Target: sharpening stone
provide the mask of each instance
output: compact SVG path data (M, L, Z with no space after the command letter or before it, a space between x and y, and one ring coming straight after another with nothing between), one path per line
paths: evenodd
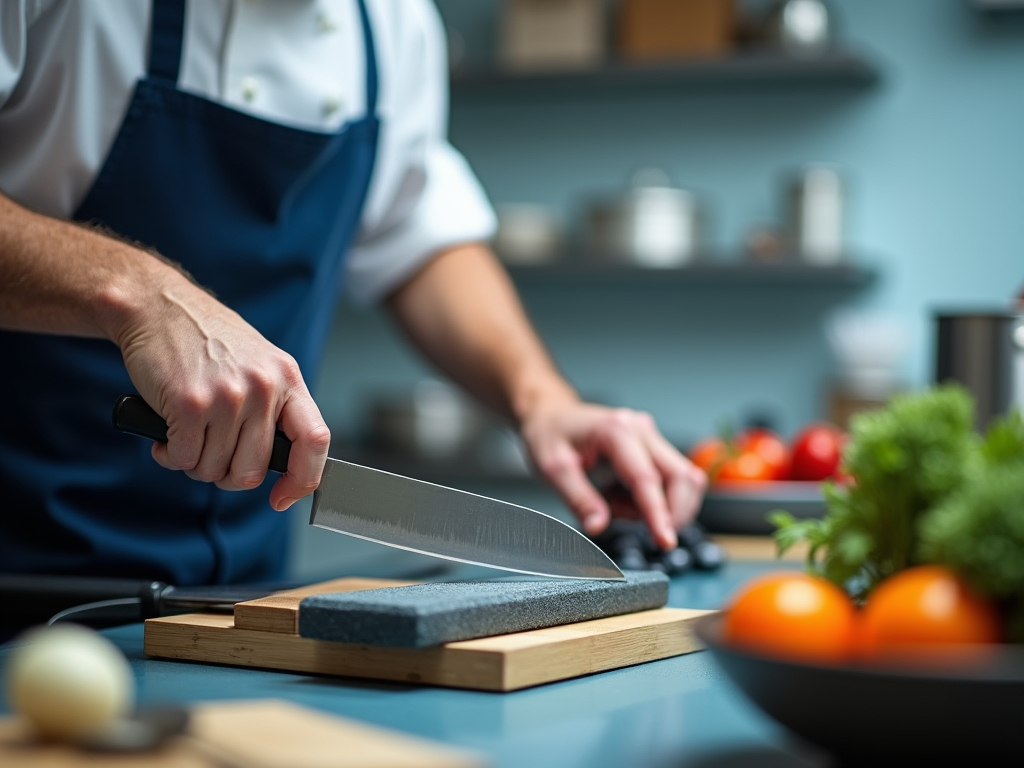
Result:
M305 638L378 646L422 648L450 642L566 624L662 607L668 599L668 577L659 571L625 571L625 581L517 578L428 583L355 592L314 595L303 599L299 606L298 633Z

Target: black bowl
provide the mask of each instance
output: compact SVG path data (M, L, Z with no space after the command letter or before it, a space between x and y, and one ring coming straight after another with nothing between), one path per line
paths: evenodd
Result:
M837 757L841 764L885 765L894 754L929 758L936 766L949 764L952 757L971 765L1024 765L1024 650L1016 646L989 646L983 656L943 669L935 667L914 669L876 666L828 666L775 659L727 646L721 640L722 613L699 618L695 631L727 676L756 706L795 735Z

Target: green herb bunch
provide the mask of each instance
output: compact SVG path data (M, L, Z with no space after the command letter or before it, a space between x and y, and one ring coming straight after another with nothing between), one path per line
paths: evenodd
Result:
M983 437L973 429L974 403L961 386L949 384L895 397L885 408L853 416L843 460L844 470L855 479L849 484L825 484L826 515L821 519L797 520L787 512L777 511L770 516L780 554L799 542L809 543L808 568L845 588L855 599L863 599L879 581L907 567L924 563L943 564L955 571L982 594L1004 604L1018 635L1024 640L1024 422L1016 412L995 421Z
M1024 642L1024 424L1019 413L1015 413L995 423L987 434L983 450L985 468L978 478L944 500L921 521L919 554L920 560L943 564L961 575L974 589L1001 605L1007 618L1007 634L1011 641Z

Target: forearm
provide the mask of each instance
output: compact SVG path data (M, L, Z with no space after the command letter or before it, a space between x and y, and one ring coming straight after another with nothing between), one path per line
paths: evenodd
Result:
M387 303L389 310L412 342L441 370L513 423L520 424L533 410L546 404L560 404L578 401L576 393L559 373L533 328L505 271L487 247L481 244L466 244L445 251L438 255L419 273L390 296Z
M33 213L0 194L0 327L16 330L107 338L117 342L133 315L139 314L152 301L153 293L184 289L188 279L161 259L128 244L85 227Z
M273 345L241 317L160 256L85 227L39 216L0 196L0 327L25 331L106 338L119 346L127 371L140 394L168 423L168 442L154 444L153 456L161 465L231 490L257 487L266 475L275 429L281 428L292 441L288 469L276 482L269 498L274 507L281 510L318 487L331 437L291 355Z

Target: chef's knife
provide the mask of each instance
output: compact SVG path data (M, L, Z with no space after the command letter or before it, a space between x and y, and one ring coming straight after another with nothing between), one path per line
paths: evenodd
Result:
M568 524L541 512L503 501L335 459L329 458L313 498L310 524L358 538L435 557L521 573L564 578L620 580L625 577L615 564L594 542ZM114 426L119 430L161 442L167 441L167 424L139 395L125 395L118 399L113 412ZM285 473L291 444L281 431L276 433L269 469Z

